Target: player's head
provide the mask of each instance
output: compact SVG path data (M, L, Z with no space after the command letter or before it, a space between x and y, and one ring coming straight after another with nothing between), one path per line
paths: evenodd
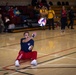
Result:
M24 37L27 38L29 37L29 32L27 31L24 32Z

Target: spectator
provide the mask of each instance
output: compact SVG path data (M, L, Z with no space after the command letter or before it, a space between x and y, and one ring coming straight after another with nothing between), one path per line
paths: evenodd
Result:
M20 12L17 7L14 9L14 15L16 16L20 16Z
M73 9L73 7L72 5L69 11L69 18L70 22L68 26L68 29L71 25L71 29L75 29L73 28L74 22L74 17L75 17L74 13L75 13Z
M48 18L49 30L51 29L51 24L52 26L53 31L55 29L54 26L54 20L55 14L54 9L53 11L50 5L48 12Z
M65 26L68 26L66 25L67 23L67 12L64 6L62 6L61 15L61 29L63 33L65 29Z
M5 6L6 13L7 11L8 13L8 11L10 8L8 4L8 1Z
M10 18L13 18L14 16L14 11L13 7L10 7L10 9L8 11Z
M6 16L4 17L5 21L4 19L5 25L4 23L5 27L5 32L8 32L8 28L10 23L10 19Z
M40 18L44 18L46 22L48 12L47 7L43 6L42 7L40 10ZM45 25L47 24L43 25L42 24L42 29L45 29Z
M3 33L4 31L4 24L2 18L2 14L0 14L0 33Z

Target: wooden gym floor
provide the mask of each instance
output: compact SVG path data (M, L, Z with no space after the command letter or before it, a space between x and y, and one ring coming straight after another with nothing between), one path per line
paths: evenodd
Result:
M38 60L37 58L38 64L37 66L32 66L30 65L30 61L22 61L19 68L17 69L14 65L14 63L20 49L20 38L24 37L23 36L23 32L15 33L8 33L0 34L0 75L76 75L76 32L76 27L74 27L75 29L71 30L71 29L66 28L65 33L61 33L61 31L59 27L54 30L47 30L49 29L43 30L36 30L37 34L38 35L34 38L35 42L34 50L37 50L38 54ZM30 35L33 32L35 31L30 31Z

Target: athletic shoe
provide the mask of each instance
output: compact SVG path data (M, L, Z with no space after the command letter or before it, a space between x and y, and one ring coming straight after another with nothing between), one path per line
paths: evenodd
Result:
M31 61L31 65L36 66L37 65L37 61L35 59Z
M15 62L15 66L18 67L20 66L19 61L17 59Z

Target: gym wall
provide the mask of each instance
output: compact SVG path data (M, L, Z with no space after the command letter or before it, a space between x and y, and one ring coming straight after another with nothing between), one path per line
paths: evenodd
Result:
M0 0L0 5L6 5L7 1L8 3L8 5L18 5L22 6L31 4L31 0ZM61 1L60 2L64 1L64 2L68 1L70 5L76 5L76 0L64 0L66 1L62 0L50 0L53 2L54 5L57 5L57 1ZM47 0L47 4L49 1L51 1L49 0Z

